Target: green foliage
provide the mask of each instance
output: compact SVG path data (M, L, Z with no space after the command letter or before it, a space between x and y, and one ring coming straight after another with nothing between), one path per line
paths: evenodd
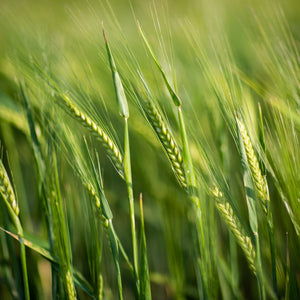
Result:
M0 299L177 299L298 299L300 295L300 239L300 142L300 103L299 6L296 0L290 0L280 5L271 0L255 1L154 1L150 3L138 1L30 1L2 1L0 5L0 139L1 143L0 182Z

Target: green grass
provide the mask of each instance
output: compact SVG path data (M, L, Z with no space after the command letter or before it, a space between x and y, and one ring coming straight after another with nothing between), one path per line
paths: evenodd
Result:
M96 3L81 1L0 2L0 130L1 151L0 172L0 299L11 299L298 299L300 295L300 239L300 142L300 101L299 4L291 0L281 4L270 0L254 1L217 0L213 1L154 1L150 3L139 1L105 1Z

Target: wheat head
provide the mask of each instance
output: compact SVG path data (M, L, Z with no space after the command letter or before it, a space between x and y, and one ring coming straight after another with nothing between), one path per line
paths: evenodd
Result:
M256 274L255 260L256 254L255 250L250 237L246 233L237 217L236 217L232 208L228 202L224 199L221 191L216 187L211 191L216 201L215 204L222 217L235 237L238 243L242 249L248 262L250 268L253 273Z
M76 297L74 284L70 270L68 269L65 275L66 287L68 298L70 300L74 300L78 299Z
M11 183L4 166L1 160L0 161L0 192L5 201L8 203L17 217L19 214L19 209L17 201Z
M90 182L86 183L85 185L88 191L92 197L93 198L94 198L96 206L98 207L96 208L100 208L100 206L101 208L100 199L97 194L93 186Z
M243 142L245 149L248 163L251 173L255 187L256 187L257 193L261 200L265 211L267 214L268 208L267 210L268 206L270 200L268 191L267 184L264 177L262 175L259 165L259 163L256 156L250 139L244 124L237 117L237 123L239 127L242 136Z
M62 96L65 106L72 116L79 120L86 128L88 128L91 133L96 136L96 137L102 144L108 153L109 156L112 160L121 176L123 177L123 158L118 146L114 142L104 130L88 117L85 113L81 111L73 104L68 95L64 94Z
M158 110L152 102L145 99L143 99L143 108L150 123L157 135L166 152L171 164L176 177L182 186L185 188L187 187L181 152L171 132L168 127L165 123L161 115Z

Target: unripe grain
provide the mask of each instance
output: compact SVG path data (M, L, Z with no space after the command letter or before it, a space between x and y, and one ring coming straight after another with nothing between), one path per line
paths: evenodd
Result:
M19 209L18 205L12 186L4 166L1 160L0 161L0 192L5 201L9 204L16 216L20 215L19 214Z

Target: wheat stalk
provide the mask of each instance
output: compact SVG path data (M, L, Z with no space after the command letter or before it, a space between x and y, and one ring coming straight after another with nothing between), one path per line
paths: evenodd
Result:
M123 177L123 158L118 146L115 143L104 130L88 117L85 113L81 111L73 104L68 95L64 94L62 96L65 106L71 114L73 116L81 122L84 126L88 128L90 132L94 134L106 149L115 166L122 177Z
M257 193L261 200L265 211L267 214L268 210L269 202L270 200L268 190L265 178L262 175L259 165L259 163L256 156L250 139L247 133L247 131L244 124L237 117L237 123L239 127L241 134L246 154L248 163L251 173L255 187L256 187Z
M20 215L19 214L19 209L18 205L12 186L7 173L3 164L1 160L0 161L0 192L4 200L9 204L13 211L16 216Z
M224 200L222 192L216 187L211 191L216 201L216 206L221 215L231 231L235 237L238 243L242 249L248 261L249 266L253 273L256 274L255 260L256 254L255 250L252 243L251 239L245 232L240 222L234 213L233 209L228 202Z

